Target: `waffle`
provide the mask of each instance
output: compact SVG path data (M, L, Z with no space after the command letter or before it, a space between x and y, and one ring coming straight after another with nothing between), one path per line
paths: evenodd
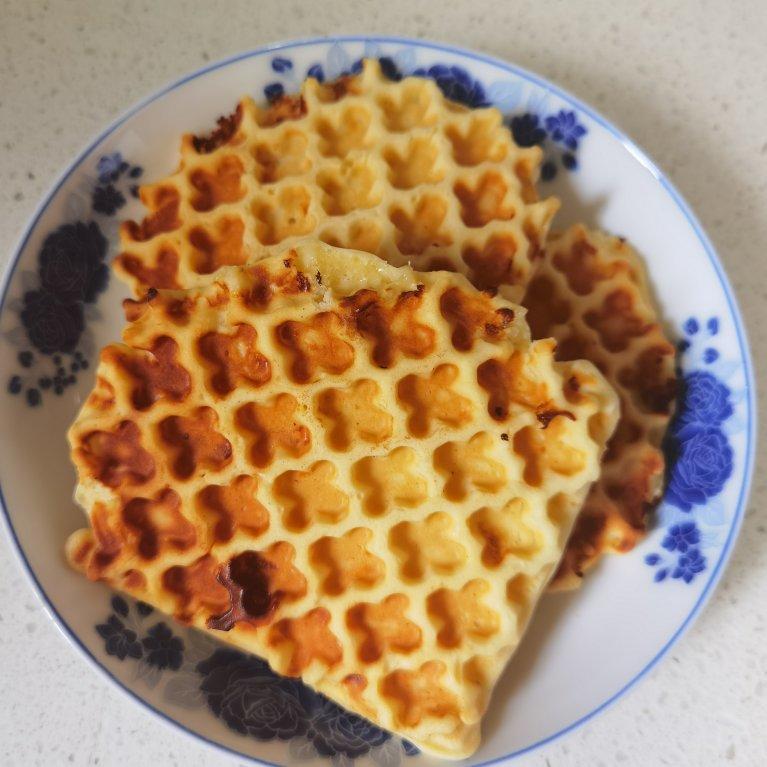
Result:
M539 202L535 187L541 161L540 147L518 148L496 108L469 110L445 99L434 81L410 76L396 83L383 77L378 61L366 60L361 74L324 85L307 78L299 96L285 96L268 108L260 108L249 98L243 98L232 115L220 119L218 128L208 136L184 136L179 167L173 175L141 188L140 196L149 213L142 222L126 222L121 229L122 251L115 268L140 297L146 288L186 288L202 284L221 267L250 263L291 246L308 235L332 245L372 252L395 265L410 264L418 270L447 269L464 273L481 289L509 285L512 299L519 300L541 250L558 203L553 197Z
M589 493L551 587L556 590L578 587L584 574L606 552L627 552L646 534L648 513L660 497L665 466L661 445L676 399L675 349L663 332L649 291L640 257L625 240L576 225L566 232L550 238L545 255L525 297L527 317L534 338L556 338L558 360L586 359L594 363L618 392L621 405L621 417L604 458L600 478Z
M478 746L480 721L494 683L519 642L537 600L552 575L618 415L616 394L590 362L554 363L554 341L530 342L523 308L475 290L463 276L448 272L417 273L362 252L342 251L314 241L250 266L221 270L209 286L187 291L152 291L141 301L127 300L124 342L102 350L95 386L68 434L79 480L75 497L89 515L90 527L70 536L67 555L76 568L267 660L277 672L299 677L343 706L443 757L464 758Z

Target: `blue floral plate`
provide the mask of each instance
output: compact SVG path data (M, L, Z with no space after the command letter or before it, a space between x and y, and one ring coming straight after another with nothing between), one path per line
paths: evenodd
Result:
M289 764L330 759L334 764L425 765L432 761L405 743L347 713L294 681L277 679L264 664L166 620L142 603L132 603L68 570L61 551L68 534L82 524L82 513L71 500L74 479L64 434L91 385L96 349L119 335L123 289L107 268L117 246L117 220L140 214L135 185L168 174L176 165L179 134L189 130L204 132L246 92L266 100L296 89L307 74L329 79L356 69L363 56L379 57L389 77L416 74L433 78L448 96L471 107L495 104L506 116L517 143L544 148L543 191L563 199L557 227L580 220L628 237L643 255L670 333L678 341L685 392L670 442L671 467L668 488L650 536L630 554L603 562L578 593L545 597L525 641L497 689L486 720L483 744L471 764L490 764L536 747L584 722L621 696L667 652L701 610L721 574L743 516L754 454L755 410L751 363L740 313L717 256L686 203L646 155L591 108L536 76L504 62L446 46L402 39L358 37L291 42L257 50L210 66L171 85L128 112L101 135L70 165L40 206L26 230L3 281L0 310L0 365L6 378L0 396L0 483L4 518L23 565L52 616L83 657L148 710L203 741L262 763Z

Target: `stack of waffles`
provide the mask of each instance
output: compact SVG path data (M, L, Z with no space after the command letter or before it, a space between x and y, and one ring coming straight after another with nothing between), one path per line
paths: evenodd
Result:
M418 78L389 82L373 60L359 74L327 85L308 79L301 92L262 109L247 98L207 136L184 136L178 172L141 190L147 218L124 224L116 269L132 287L122 341L102 350L95 386L68 434L79 479L75 495L91 521L66 544L73 566L269 662L276 672L298 677L343 706L437 755L458 759L474 752L490 694L546 587L571 588L604 552L628 550L643 535L647 510L659 494L663 463L659 447L674 401L673 348L661 333L639 259L626 242L578 227L549 240L548 227L559 203L536 196L540 149L516 147L496 109L468 110L446 100L433 82Z

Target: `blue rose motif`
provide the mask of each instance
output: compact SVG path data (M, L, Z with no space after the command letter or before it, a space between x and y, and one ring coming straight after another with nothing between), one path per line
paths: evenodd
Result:
M679 452L672 470L666 496L668 501L684 511L690 511L693 505L705 503L708 498L715 496L720 492L733 470L733 452L724 434L716 427L688 424L675 434L679 445Z
M127 628L117 616L113 614L108 618L106 623L97 625L96 630L105 641L105 649L108 655L114 656L121 660L130 657L137 659L141 658L143 653L142 646L138 640L135 632Z
M58 352L72 352L77 345L84 329L84 319L82 302L71 303L62 301L46 290L28 291L24 296L24 304L20 316L30 341L42 354L51 354Z
M39 271L41 288L56 296L60 302L93 301L99 292L105 288L109 277L108 268L104 262L107 251L107 241L96 222L78 223L62 225L46 237L39 255Z
M525 113L525 114L513 117L511 121L511 128L512 134L517 145L521 147L529 147L542 144L547 136L546 131L540 124L540 119L538 115L531 113Z
M483 86L480 82L476 80L463 68L453 65L436 64L427 69L421 68L414 70L413 75L433 79L446 97L451 100L465 105L470 108L486 107L490 105Z
M361 756L387 741L392 735L367 720L342 708L325 697L304 687L302 696L305 707L310 718L309 726L306 736L313 744L319 753L325 756L334 756L341 753L352 759Z
M553 140L563 144L568 148L573 151L577 149L579 139L585 135L587 131L586 128L578 123L576 115L574 111L560 110L557 114L548 116L545 121L545 125Z
M676 419L677 428L696 423L711 426L718 426L732 415L733 411L730 401L730 390L713 375L706 371L694 371L684 378L680 412Z
M178 670L182 664L184 647L183 641L179 637L175 636L169 627L161 621L148 631L148 636L143 639L142 643L146 651L146 660L148 664L161 670L167 668Z
M266 663L256 658L229 649L218 649L208 658L197 665L195 670L204 677L200 688L205 695L208 705L216 716L222 719L232 730L263 740L278 738L284 740L305 733L308 725L306 712L301 702L299 683L294 680L278 677L271 671Z
M695 577L699 573L705 570L706 566L706 559L697 548L695 548L680 556L676 567L671 574L673 579L681 579L689 584Z
M694 522L684 522L684 523L672 525L669 529L661 545L669 551L678 551L683 554L700 542L700 534Z

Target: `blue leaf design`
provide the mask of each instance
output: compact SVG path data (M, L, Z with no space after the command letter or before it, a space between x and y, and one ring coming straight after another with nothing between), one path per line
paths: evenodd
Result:
M264 94L267 101L272 102L284 95L284 87L282 83L275 82L269 84L264 87Z
M124 617L128 616L128 605L124 598L118 595L114 595L111 600L111 606L114 611L118 614Z
M344 753L341 752L336 754L332 758L332 762L335 767L354 767L355 760Z
M163 690L163 699L176 705L191 710L205 705L205 699L200 687L199 677L192 672L185 673L183 671L173 676Z
M297 761L306 761L318 758L318 753L312 742L302 736L292 738L289 743L289 754Z
M687 514L669 503L664 502L659 505L656 511L656 516L658 527L663 528L667 528L688 518Z
M414 48L405 48L393 55L393 58L399 70L406 76L416 68L416 54Z
M700 328L697 319L693 317L691 317L684 323L683 328L684 332L688 335L694 335L698 333Z
M740 371L742 363L737 362L733 360L729 361L724 361L720 359L712 369L720 380L729 380L732 376L734 374Z
M375 59L379 58L383 55L382 50L379 44L374 41L370 40L366 40L364 45L363 52L363 58Z
M367 757L378 767L397 767L401 764L403 753L401 746L396 738L391 738L382 745L370 751Z
M696 514L697 518L702 522L710 526L716 526L724 524L726 519L726 514L724 505L720 497L710 499L705 505L700 507Z
M293 64L291 60L285 57L279 57L279 56L272 59L271 66L274 71L278 73L282 73L293 69Z
M318 80L318 82L324 82L325 78L324 72L323 68L321 64L317 63L309 67L307 71L307 77L312 77Z
M725 434L732 436L742 433L746 428L746 423L745 419L739 416L735 415L727 421L721 427Z
M722 526L716 528L707 530L701 534L701 546L708 549L721 547L725 541L727 529Z
M338 77L345 71L350 71L352 61L344 49L339 43L335 43L331 47L328 53L327 64L327 75L329 79L334 79Z
M402 750L409 756L415 756L421 753L419 749L408 740L403 739L401 742Z
M503 80L492 83L487 89L487 99L502 112L511 112L516 110L521 100L523 85L522 81Z
M528 94L527 102L524 106L524 110L536 114L542 114L548 111L548 105L550 98L548 91L537 91L537 89L531 89Z

